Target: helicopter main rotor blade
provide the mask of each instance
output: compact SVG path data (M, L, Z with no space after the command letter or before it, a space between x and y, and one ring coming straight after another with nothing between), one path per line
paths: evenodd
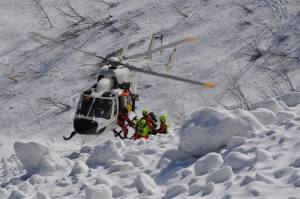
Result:
M202 82L194 80L192 80L180 77L167 74L163 73L159 73L154 71L145 70L141 68L139 68L129 64L120 63L120 65L122 65L130 70L134 71L151 75L156 76L163 77L168 79L172 79L174 80L183 82L193 84L200 85L204 87L205 88L214 88L215 86L215 84L208 82Z
M40 37L41 38L49 41L56 44L69 48L73 50L78 51L90 56L96 57L105 61L110 61L107 58L100 56L95 53L82 50L82 49L71 46L72 45L65 44L61 42L46 36L39 34L40 33L31 32L32 36L36 37Z
M156 52L161 51L168 48L171 48L185 42L189 42L191 43L196 41L196 38L192 36L189 36L181 40L173 42L168 44L154 49L149 51L149 50L145 52L141 53L140 53L126 57L124 58L127 59L136 59L141 57L148 56L149 54L151 55Z
M38 33L32 33L33 36L36 36L60 45L67 47L76 51L78 51L90 56L96 57L105 61L113 65L121 65L129 69L130 70L155 76L163 77L183 82L194 84L203 86L205 88L214 88L215 86L215 84L208 82L202 82L188 79L180 77L162 73L155 72L153 71L145 70L129 64L128 63L116 62L110 60L104 57L100 56L95 53L90 52L82 50L83 49L78 48L65 44L62 43L56 40L42 35ZM177 42L182 42L183 40L179 41ZM185 41L187 40L186 38Z

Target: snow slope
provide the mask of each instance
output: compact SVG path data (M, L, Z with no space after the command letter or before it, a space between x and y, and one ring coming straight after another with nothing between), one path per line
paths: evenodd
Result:
M177 0L157 1L141 1L135 0L111 1L111 6L96 0L81 1L77 0L70 1L71 5L85 20L65 16L62 12L70 13L67 0L40 1L53 25L53 29L33 0L1 0L0 5L0 108L0 172L0 198L93 198L97 196L120 198L198 198L202 196L209 198L251 198L255 196L265 198L297 198L299 194L299 155L297 151L300 139L297 133L299 129L299 105L297 94L265 100L290 89L289 85L280 78L274 81L274 73L263 73L264 66L277 72L283 66L288 67L290 78L296 90L300 88L299 72L300 42L300 3L296 0L253 0L249 1L201 0L181 1ZM196 43L179 45L173 66L169 73L197 80L216 82L217 88L208 90L170 80L138 74L140 101L138 105L138 114L144 107L159 114L167 114L172 131L170 135L153 137L148 141L119 141L111 135L84 138L77 135L71 142L64 142L61 137L72 132L72 117L80 92L95 83L97 67L101 61L63 46L56 45L34 36L31 32L37 32L73 46L105 56L120 49L128 37L133 46L129 51L129 56L147 49L152 32L162 31L165 44L192 34L198 39ZM252 107L261 107L250 112L238 111L234 114L219 107L210 109L211 118L198 113L207 111L206 106L216 106L234 107L238 105L227 88L227 79L234 75ZM165 62L170 54L170 49L154 55L154 61ZM185 146L198 141L207 151L198 153L201 147L191 151ZM54 99L70 106L63 109L51 105L47 99ZM151 65L152 70L165 72L165 67L158 65ZM216 138L215 131L224 136L215 142L210 141ZM214 127L216 119L226 125ZM238 126L235 133L229 131L233 124ZM261 52L260 56L251 48L252 44ZM202 164L213 166L203 171ZM211 142L211 149L205 147ZM86 147L82 148L83 140ZM204 136L201 132L209 134Z

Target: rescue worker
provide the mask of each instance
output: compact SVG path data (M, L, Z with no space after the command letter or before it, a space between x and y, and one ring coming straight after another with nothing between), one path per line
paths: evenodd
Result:
M168 127L168 125L166 123L166 116L162 115L161 115L159 119L160 121L160 125L159 130L158 128L156 132L160 133L161 134L167 134L168 132L167 133Z
M128 131L128 126L134 127L132 126L134 126L133 122L129 119L128 113L128 109L127 108L123 108L121 112L119 113L118 118L117 124L122 128L122 131L121 130L118 134L115 130L114 133L115 131L115 136L118 136L122 138L123 139L127 139ZM123 131L123 137L120 136L120 133Z
M154 122L157 122L153 120L155 119L156 120L154 116L153 117L150 113L149 114L147 110L143 110L142 113L142 119L146 120L146 123L148 127L152 134L153 132L154 134L156 127L156 123Z
M134 136L133 137L134 140L140 139L141 138L148 139L149 133L150 135L150 130L147 125L147 123L145 119L142 118L136 122L136 131Z

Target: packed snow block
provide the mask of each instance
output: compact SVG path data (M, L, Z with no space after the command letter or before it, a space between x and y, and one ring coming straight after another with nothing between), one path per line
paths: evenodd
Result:
M140 193L151 194L155 193L157 186L153 179L148 175L144 173L142 173L138 175L134 182L134 184L139 194Z
M228 148L231 149L232 149L241 145L245 143L246 143L247 139L243 137L235 136L231 138L227 145Z
M291 107L298 106L296 105L300 104L300 92L292 92L288 93L282 96L278 97L277 96L277 100L279 100L285 103L287 106Z
M296 168L300 168L300 158L299 158L295 160L289 165Z
M286 122L286 121L294 119L296 117L296 113L289 111L278 111L277 113L277 117L279 122Z
M232 152L228 154L229 155L225 158L225 162L224 164L229 166L234 170L238 171L243 169L243 168L252 166L253 164L253 160L248 156L242 153L238 152Z
M114 142L110 140L101 145L99 145L94 148L93 152L89 158L87 159L86 163L89 167L94 168L98 166L99 165L103 165L107 164L109 160L121 160L122 158L122 157L119 150L116 146L115 142Z
M204 187L203 189L202 196L205 196L210 194L214 191L215 187L215 184L212 182L208 182Z
M165 194L164 199L170 199L178 196L182 194L185 194L187 192L187 188L184 186L180 184L174 184L176 185L172 185L168 187Z
M196 176L197 175L203 175L214 169L218 168L222 165L223 161L223 159L221 155L214 152L212 152L202 157L198 160L196 162L194 168Z
M189 196L190 195L194 195L198 193L204 189L204 186L196 183L191 185L190 185L188 189Z
M112 196L115 198L121 197L125 192L124 188L123 188L120 186L116 185L111 187L112 192Z
M50 197L48 196L49 195L43 192L38 191L35 198L33 199L50 199Z
M108 179L110 178L106 178L108 177L102 175L98 175L98 177L96 177L96 180L95 185L102 184L104 184L110 187L112 184L112 182Z
M73 176L80 174L85 174L89 171L89 167L83 162L81 160L77 160L76 162L75 160L75 163L71 171L70 175Z
M125 154L124 157L124 161L128 161L132 162L135 167L141 167L145 165L146 163L144 159L136 155L130 154Z
M112 193L111 189L107 186L103 184L99 184L101 185L96 185L88 187L85 190L86 199L112 199Z
M246 137L248 136L250 131L255 131L263 129L262 124L250 113L246 111L240 110L228 111L230 110L222 110L211 108L205 108L201 110L193 113L190 118L185 121L179 133L180 137L180 148L190 155L193 156L202 156L210 152L214 152L219 150L223 147L227 145L230 139L235 136Z
M279 111L284 111L284 109L280 104L275 98L271 98L265 101L261 104L259 106L260 108L264 108L269 110L275 113L277 113Z
M259 109L253 110L250 112L264 125L269 125L273 123L277 122L277 117L274 112L265 108L257 108Z
M257 147L255 149L255 155L256 153L255 159L255 163L259 163L267 161L272 160L272 155L267 151L263 149L261 149Z
M44 179L40 176L41 175L36 174L32 175L29 179L30 184L33 185L40 184L43 180Z
M130 162L117 162L119 163L114 163L109 166L109 173L124 171L129 171L134 169L132 168L134 168L132 163Z
M208 176L206 180L207 183L212 182L215 184L223 183L224 182L232 178L233 174L232 169L230 166L226 166L221 168L213 172L209 175Z
M19 199L26 198L25 194L21 191L17 190L16 190L12 191L12 192L8 198L9 199Z
M18 158L22 164L24 169L27 171L27 175L31 176L32 175L37 173L42 176L53 172L57 172L59 170L65 170L65 169L68 165L66 161L61 158L53 151L48 148L48 147L43 145L39 143L33 142L25 143L19 142L15 142L14 147L15 152Z

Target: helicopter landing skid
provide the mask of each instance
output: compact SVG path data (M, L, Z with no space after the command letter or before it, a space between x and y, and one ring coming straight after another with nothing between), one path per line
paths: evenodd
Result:
M121 134L123 131L122 130L118 132L116 129L113 129L114 135L116 137L118 137L122 139L133 139L134 135L131 137L125 137L121 136Z
M74 131L69 135L71 136L67 137L63 136L64 141L65 140L69 140L74 137L77 133L78 132Z

